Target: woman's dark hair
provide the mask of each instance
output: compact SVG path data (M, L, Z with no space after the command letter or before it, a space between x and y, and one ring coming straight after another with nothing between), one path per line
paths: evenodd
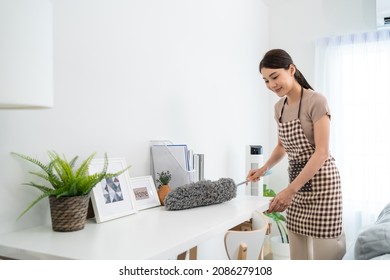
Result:
M281 49L272 49L266 53L260 63L259 68L260 74L262 69L263 68L278 69L282 68L286 70L288 70L291 64L294 64L292 59L290 55L285 51ZM308 89L313 89L302 74L296 67L296 71L294 75L294 76L297 81L303 88Z

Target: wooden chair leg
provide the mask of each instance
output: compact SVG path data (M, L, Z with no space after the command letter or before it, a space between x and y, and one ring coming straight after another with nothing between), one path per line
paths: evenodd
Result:
M264 260L264 248L262 248L259 255L258 260Z
M197 248L196 246L194 247L189 250L189 260L196 260L197 258ZM187 255L187 253L188 251L186 251L177 256L177 260L185 260Z
M187 251L184 252L177 256L177 260L185 260L187 253Z
M247 245L245 243L241 243L239 247L238 258L238 260L246 260L247 256Z
M196 247L191 248L189 252L189 260L196 260L197 258L197 247L195 246Z

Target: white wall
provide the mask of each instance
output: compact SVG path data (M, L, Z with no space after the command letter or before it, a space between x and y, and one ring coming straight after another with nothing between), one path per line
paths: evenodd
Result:
M46 151L52 149L71 157L78 154L82 159L96 151L101 158L106 151L110 157L124 157L131 166L130 176L149 175L149 140L168 139L176 143L185 143L196 152L205 154L205 177L213 180L222 177L230 177L238 181L246 176L244 151L247 144L261 144L269 151L267 127L272 117L268 97L257 70L259 60L268 47L268 26L267 7L259 0L131 0L53 0L54 40L54 108L46 110L0 110L0 127L2 131L0 141L0 233L45 223L49 221L48 204L45 200L16 222L16 217L38 193L20 185L32 178L27 173L32 166L10 155L11 151L23 153L46 161Z
M315 41L320 38L327 37L334 35L341 35L368 31L376 28L376 11L375 0L263 0L269 6L269 40L270 48L281 48L286 50L292 57L295 63L304 75L310 84L316 89L314 82L315 60ZM287 163L285 159L278 167L274 168L273 175L266 179L272 188L279 190L288 184ZM272 139L273 135L277 134L275 121L270 126L269 130L270 134L270 146L276 145L276 137ZM338 133L333 130L332 133Z

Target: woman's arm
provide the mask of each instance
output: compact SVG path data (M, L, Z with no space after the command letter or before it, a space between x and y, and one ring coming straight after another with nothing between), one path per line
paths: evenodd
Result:
M329 156L329 150L330 120L328 115L325 115L317 121L314 125L314 132L315 150L313 154L305 166L300 173L292 183L287 187L290 188L295 192L299 191L300 188L313 177L324 164Z
M315 175L329 157L329 153L330 119L328 115L323 115L314 125L314 132L315 150L313 154L300 173L293 182L292 182L274 198L269 208L268 212L281 212L285 210L290 204L295 193L299 191L299 189Z
M284 156L286 152L285 151L279 138L278 137L278 142L272 153L270 157L263 166L257 169L253 169L249 171L246 179L250 182L255 182L265 175L268 170L269 170L281 160Z

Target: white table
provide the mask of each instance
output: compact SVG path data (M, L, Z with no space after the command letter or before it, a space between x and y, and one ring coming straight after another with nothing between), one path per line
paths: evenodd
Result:
M95 259L106 260L126 260L169 259L184 252L250 218L253 211L258 210L265 211L268 207L268 199L254 196L238 196L237 198L225 203L177 211L169 211L162 207L152 208L124 217L98 224L93 220L89 220L83 230L74 232L54 232L50 225L32 228L0 235L0 256L19 259L78 259L91 260Z

